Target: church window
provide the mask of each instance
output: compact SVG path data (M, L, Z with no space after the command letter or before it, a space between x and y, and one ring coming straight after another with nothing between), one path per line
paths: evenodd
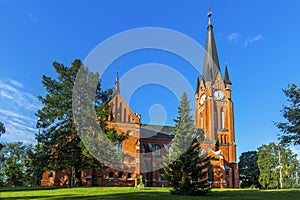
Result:
M226 176L229 176L229 170L226 170Z
M144 144L142 144L142 153L146 153L146 150Z
M203 117L201 112L200 115L200 128L204 128Z
M118 116L117 118L118 112L118 97L116 97L115 102L115 118L117 122Z
M119 172L118 174L118 178L122 178L123 176L123 172Z
M128 116L128 120L127 120L129 123L131 118L129 114Z
M225 127L225 113L223 107L221 110L221 128L224 129Z
M109 172L109 178L113 178L113 172Z
M122 143L116 143L118 142L114 143L114 151L115 157L120 157L119 162L120 163L124 162L123 161L122 155L123 147Z
M165 144L163 144L164 148L166 152L169 152L169 147Z
M217 129L218 129L218 115L216 107L215 106L214 117L214 128Z
M122 108L123 110L122 105L122 101L120 104L118 116L118 121L123 121L122 118Z
M126 122L127 112L126 108L124 108L123 115L124 115L123 118L124 120L122 121Z
M149 143L148 144L149 151L152 151L152 145L153 144Z
M155 145L155 154L156 156L160 156L161 154L159 145Z

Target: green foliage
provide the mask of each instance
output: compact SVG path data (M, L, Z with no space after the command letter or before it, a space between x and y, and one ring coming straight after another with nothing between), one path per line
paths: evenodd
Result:
M74 60L71 66L67 67L57 62L52 63L59 77L53 78L43 75L42 81L47 93L44 97L38 96L43 105L42 109L38 110L37 115L39 118L39 127L43 129L41 134L37 134L38 146L38 157L41 164L44 169L59 170L65 169L70 169L75 166L77 176L81 181L80 172L82 170L90 167L99 168L104 168L103 164L98 162L89 152L83 144L79 134L83 131L87 131L89 127L84 127L78 130L77 131L72 108L74 102L75 106L81 103L77 101L82 97L95 97L88 100L91 104L84 108L90 113L93 111L92 107L96 108L98 116L98 118L87 118L87 120L97 123L97 119L101 121L100 126L104 127L104 131L106 125L102 118L106 117L108 110L105 106L112 91L101 91L101 86L99 80L99 74L90 72L84 67L80 60ZM96 80L96 89L92 90L92 87L80 88L75 95L82 95L78 98L72 99L74 97L73 90L76 81L83 82L88 86ZM79 69L80 71L81 77L76 80ZM108 135L113 135L112 130L107 131ZM93 92L91 96L87 96L92 92ZM83 110L78 110L75 112L80 112Z
M2 133L3 134L6 132L4 124L1 122L0 123L0 137Z
M298 88L296 84L293 84L288 86L288 88L283 90L283 91L286 96L289 103L289 105L283 106L281 112L283 116L286 120L286 122L278 122L274 124L284 133L280 137L282 145L283 144L285 144L290 145L288 144L300 145L300 88Z
M0 182L2 186L10 187L23 186L34 186L34 181L33 177L34 171L33 172L34 167L31 155L33 155L33 149L31 145L25 145L21 142L17 142L15 143L5 143L3 148L0 152L1 163L1 170L0 172L1 182Z
M284 188L296 187L296 171L298 168L299 164L297 160L297 155L293 153L290 149L285 147L281 145L276 145L274 142L269 144L260 146L257 153L258 157L257 163L260 171L259 182L264 188L280 188L280 168L282 168L282 184ZM279 160L279 151L280 153L280 163Z
M175 137L171 145L168 155L164 157L165 164L163 177L166 182L171 189L171 194L188 195L205 195L208 191L207 177L209 161L207 156L201 148L200 146L200 142L203 137L203 133L196 136L195 133L196 133L190 112L189 101L185 92L182 97L178 111L179 115L175 121L176 122L175 129Z
M238 164L239 167L240 181L242 181L241 186L243 188L249 188L254 186L255 187L260 187L259 180L258 182L259 176L260 174L259 169L257 164L258 156L256 151L250 151L242 153L239 159L240 160Z

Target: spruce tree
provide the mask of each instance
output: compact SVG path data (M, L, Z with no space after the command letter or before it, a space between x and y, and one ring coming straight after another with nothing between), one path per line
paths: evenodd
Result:
M163 177L171 189L171 194L188 195L203 195L207 193L209 189L208 178L208 171L209 161L207 156L204 150L200 146L201 142L203 138L203 131L196 131L190 112L189 102L187 98L187 94L184 92L181 99L180 105L178 109L179 114L176 120L174 120L176 124L174 134L175 136L170 148L168 155L164 157L165 164Z

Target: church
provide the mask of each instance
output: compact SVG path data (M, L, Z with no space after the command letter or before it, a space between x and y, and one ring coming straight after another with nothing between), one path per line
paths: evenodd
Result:
M207 153L210 159L209 182L213 187L222 188L239 188L239 176L238 167L236 159L236 148L234 128L234 118L233 103L231 93L231 83L227 65L223 74L221 73L211 19L211 14L209 11L206 44L206 51L202 75L199 77L196 85L194 118L196 130L204 129L205 139L201 145ZM120 90L118 73L117 73L113 96L107 105L111 107L111 113L108 117L108 126L115 129L118 134L127 134L126 138L122 143L116 144L115 150L123 155L119 163L121 170L109 168L104 171L100 171L89 169L83 172L82 177L83 184L87 186L91 185L108 186L134 186L136 178L142 176L142 180L146 187L162 187L167 185L161 177L163 162L163 155L168 153L173 136L174 127L149 124L142 124L140 115L134 112L123 98ZM59 180L71 172L67 171L43 173L42 186L59 185Z

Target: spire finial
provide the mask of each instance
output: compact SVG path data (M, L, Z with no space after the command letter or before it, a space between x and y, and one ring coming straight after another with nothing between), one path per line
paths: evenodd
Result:
M115 86L113 90L113 96L118 93L120 93L119 78L118 72L118 68L117 67L116 73L116 77Z
M211 21L212 12L211 11L211 4L209 0L208 5L208 21L209 19L208 24L211 25L212 24Z

